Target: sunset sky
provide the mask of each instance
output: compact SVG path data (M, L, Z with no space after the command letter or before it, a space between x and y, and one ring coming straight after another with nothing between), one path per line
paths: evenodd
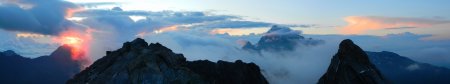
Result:
M159 43L176 53L182 54L188 60L232 61L239 60L257 63L263 70L274 71L282 71L285 75L290 74L291 78L275 77L281 79L272 82L283 84L290 84L282 82L290 82L294 84L307 84L316 83L330 63L330 59L338 52L340 42L346 39L350 39L357 45L367 52L377 52L388 51L421 63L426 63L440 67L450 68L450 0L307 0L0 0L0 52L13 51L26 58L37 58L50 55L59 47L65 45L71 47L70 60L83 61L83 66L88 66L93 62L105 56L107 51L113 51L122 47L125 42L138 38L142 38L149 43ZM275 42L275 45L267 44L268 46L285 47L296 47L291 51L273 52L262 50L257 53L244 51L243 45L262 45L266 42ZM279 72L268 74L278 76ZM275 29L271 32L267 31Z
M422 34L431 34L436 35L435 39L450 39L450 35L442 31L447 31L450 29L442 27L449 27L450 8L448 4L450 1L446 0L435 0L431 1L417 0L399 0L355 1L335 1L313 0L247 0L243 1L239 0L168 0L161 1L157 0L135 0L131 1L113 0L98 0L94 1L78 0L68 0L77 3L88 3L109 2L114 4L103 5L95 7L100 9L104 8L109 9L112 7L118 6L126 10L137 10L160 11L167 10L190 11L205 11L217 14L226 14L243 16L245 20L258 21L285 24L304 24L317 25L311 28L296 28L305 31L304 33L311 34L359 34L380 35L384 35L392 33L411 32ZM256 31L252 29L252 31L260 33L264 31L262 30ZM266 30L268 28L261 28Z
M393 51L426 62L436 62L445 66L450 66L450 62L443 62L450 59L450 32L450 5L448 0L434 0L430 1L420 0L408 0L346 1L302 0L176 0L131 0L127 1L121 0L52 0L46 1L24 0L0 0L0 38L5 39L0 42L0 50L13 50L27 57L36 57L47 55L60 45L67 44L75 46L82 51L88 53L92 59L97 59L104 55L103 51L112 50L120 47L123 42L131 40L137 37L144 38L153 42L160 42L177 51L189 55L197 55L194 50L200 51L206 47L220 48L216 53L228 53L219 50L227 50L241 46L242 41L256 42L273 25L287 26L297 31L305 37L324 40L330 45L334 45L343 39L355 39L355 43L363 43L362 47L372 51ZM437 61L431 59L444 58ZM203 47L199 49L193 46Z

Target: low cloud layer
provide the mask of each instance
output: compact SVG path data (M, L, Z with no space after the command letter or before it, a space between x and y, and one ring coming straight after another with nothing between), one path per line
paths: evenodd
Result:
M253 62L260 66L264 74L268 79L270 83L281 84L307 84L316 83L319 78L326 70L329 64L331 58L337 51L339 42L345 39L351 39L365 50L370 51L391 51L412 59L416 61L444 67L450 67L450 57L448 41L433 41L421 40L421 38L429 37L431 35L419 35L411 33L393 34L382 36L354 35L309 35L301 34L304 36L322 40L326 43L312 47L300 47L293 51L279 52L267 52L263 51L261 54L257 54L244 51L240 49L243 46L238 43L242 40L249 40L253 42L257 41L263 34L258 34L239 36L231 36L224 34L211 34L196 30L182 30L180 31L173 31L156 34L149 34L144 37L147 40L151 42L159 42L173 50L177 53L182 53L189 60L195 60L206 59L214 61L221 60L233 61L240 59L246 62Z
M350 16L345 18L345 20L348 24L348 25L342 28L341 32L345 34L360 34L366 32L370 30L392 29L396 29L413 28L424 28L439 24L448 23L450 23L450 21L444 20L435 19L419 18L398 17L393 17L375 16Z
M267 77L270 83L281 84L307 84L316 83L319 78L326 70L329 64L331 58L337 51L339 42L348 38L352 39L357 45L361 46L364 50L371 51L391 51L410 58L417 61L445 67L450 67L450 57L448 41L435 41L419 40L422 38L428 37L431 35L419 35L411 33L393 34L382 36L354 35L314 35L300 34L306 37L311 37L315 39L325 40L324 44L319 45L312 47L300 47L293 51L285 52L261 52L261 55L241 50L242 45L236 43L242 40L248 40L254 43L258 41L263 34L257 34L238 36L232 36L225 34L212 34L204 30L210 30L206 28L204 29L199 28L195 29L179 30L167 31L158 33L154 32L143 34L143 38L150 42L159 42L171 49L177 53L182 53L189 60L194 60L207 59L213 61L221 60L232 61L240 59L246 62L253 62L260 66L265 77ZM91 46L91 54L94 59L98 59L105 55L105 51L109 51L114 50L121 46L124 41L120 41L115 39L120 37L120 31L112 32L116 29L104 27L106 32L98 32L93 34L93 46ZM128 37L130 38L121 37L130 41L136 37Z
M61 32L72 26L77 25L65 19L66 14L67 14L66 10L78 8L75 4L66 1L60 0L48 0L44 2L40 1L32 0L11 0L9 1L5 1L4 4L0 4L0 12L2 12L0 15L0 28L11 31L27 32L43 34L48 35L56 35Z
M151 42L159 42L171 49L177 53L182 53L189 60L198 60L205 59L213 61L221 60L232 61L238 60L242 60L246 62L253 62L260 66L264 75L267 77L270 83L281 84L295 84L302 83L307 84L316 83L317 79L321 76L327 67L332 56L337 50L337 46L334 48L330 48L333 46L327 46L323 45L312 48L313 47L307 48L298 48L298 50L280 53L271 52L267 52L263 51L261 56L260 54L248 52L241 49L241 45L237 43L242 39L249 40L255 40L259 39L262 35L234 36L225 35L221 34L216 35L203 32L196 30L185 30L183 31L173 31L157 34L150 34L144 37L147 40ZM321 53L314 53L316 52L323 52Z

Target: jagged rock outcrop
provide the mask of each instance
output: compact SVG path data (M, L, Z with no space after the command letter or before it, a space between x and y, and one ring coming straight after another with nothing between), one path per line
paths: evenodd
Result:
M219 61L218 63L215 63L207 61L195 61L191 62L187 61L182 54L176 54L167 48L158 43L149 44L142 39L138 38L131 42L124 43L123 47L115 51L108 51L106 56L96 61L90 66L77 75L72 79L67 81L68 84L90 83L91 84L164 84L188 84L186 83L195 84L243 84L252 83L267 84L266 79L262 76L258 67L252 63L244 63L241 61L236 61L235 63Z
M286 27L275 25L271 27L271 29L266 32L255 45L253 45L249 42L246 43L243 47L244 50L258 51L262 50L269 51L282 51L286 50L290 51L295 49L296 47L301 46L312 46L321 44L325 41L320 40L316 40L311 38L306 38L300 35L301 33L300 31L296 31L289 28L290 27Z
M441 84L450 83L450 69L445 68L443 67L439 67L424 63L417 62L406 57L401 56L395 53L386 51L381 51L383 52L365 52L368 54L369 58L374 65L378 68L383 75L393 83L396 84Z
M327 71L320 79L318 83L319 84L384 84L389 83L383 76L380 72L370 61L366 53L358 46L354 44L351 40L347 39L340 43L338 52L337 53L332 59Z
M0 52L0 66L2 66L2 69L0 69L0 81L5 84L58 84L65 83L65 81L71 78L75 74L79 72L81 66L78 61L71 60L71 47L64 45L55 50L51 55L47 56L42 56L34 59L28 58L23 57L10 50L2 52Z

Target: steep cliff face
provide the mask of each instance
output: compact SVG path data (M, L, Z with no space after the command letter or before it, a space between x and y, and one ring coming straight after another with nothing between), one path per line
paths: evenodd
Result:
M366 53L358 46L354 44L351 40L348 39L341 42L337 54L332 58L331 63L326 73L320 78L319 83L320 84L384 84L388 83L386 79L382 76L377 68L370 62L368 57Z
M131 42L126 42L121 49L114 51L108 51L106 56L94 62L93 64L70 80L66 83L73 84L83 83L104 84L130 84L128 83L137 84L184 84L188 83L195 84L221 84L232 83L236 84L251 83L259 83L263 84L267 83L266 79L261 74L259 68L255 64L251 63L250 64L239 61L235 63L218 61L220 62L216 63L205 61L195 61L191 62L187 61L182 54L176 54L167 48L158 43L147 45L149 44L142 39L138 38ZM242 80L233 80L237 78Z
M23 57L17 54L13 51L8 51L0 52L0 65L3 69L0 69L0 82L7 84L60 84L71 78L72 76L80 71L80 62L71 59L71 47L67 46L61 46L50 55L48 56L43 56L36 58L32 59Z

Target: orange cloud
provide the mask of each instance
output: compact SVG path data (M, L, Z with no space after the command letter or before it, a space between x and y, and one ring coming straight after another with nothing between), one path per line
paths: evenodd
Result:
M213 29L215 30L211 30L210 33L211 34L223 34L228 33L231 34L229 33L234 34L243 34L244 32L242 30L238 29Z
M65 18L69 18L73 17L73 16L75 13L85 11L85 9L83 8L68 8L66 11Z
M345 18L345 21L349 24L341 29L341 33L346 34L360 34L370 30L390 29L403 28L422 28L429 27L436 24L448 23L449 21L438 20L421 18L414 18L394 17L390 17L372 16L350 16Z
M179 30L178 25L174 25L172 26L161 28L159 29L154 31L154 33L158 33L156 34L165 32L170 31L175 31Z

